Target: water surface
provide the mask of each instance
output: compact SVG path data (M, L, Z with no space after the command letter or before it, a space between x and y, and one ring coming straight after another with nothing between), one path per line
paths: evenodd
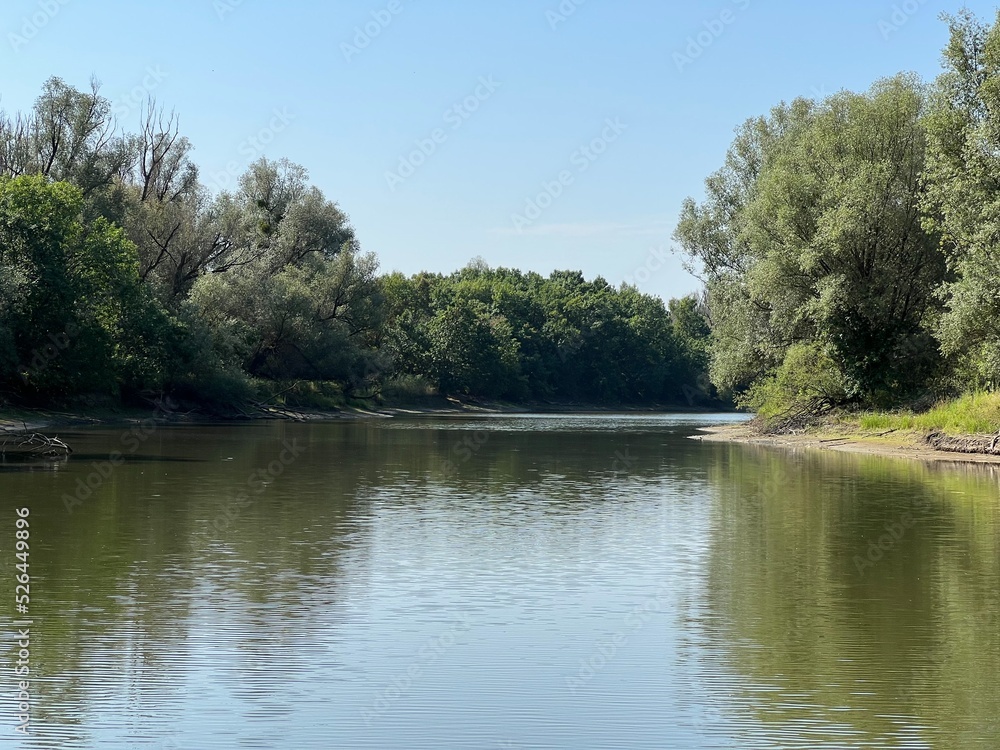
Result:
M724 422L733 416L624 415L529 415L297 424L291 423L86 430L60 435L78 450L69 461L46 465L0 464L0 507L10 532L0 531L0 568L14 598L14 507L31 510L32 738L13 733L15 680L8 669L2 685L0 744L38 748L352 748L439 750L454 748L1000 748L1000 519L996 467L950 468L876 457L769 449L689 440L697 425ZM15 657L12 600L2 622L7 664ZM124 455L119 466L103 465L116 450Z

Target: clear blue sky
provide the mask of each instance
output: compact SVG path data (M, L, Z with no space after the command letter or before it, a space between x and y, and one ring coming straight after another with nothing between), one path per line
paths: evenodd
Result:
M865 89L879 77L912 70L929 80L937 74L947 29L937 16L964 3L931 0L806 3L747 0L677 3L661 0L393 0L343 2L239 0L7 0L0 19L0 107L8 111L28 108L51 74L81 88L95 75L127 126L136 127L139 109L134 100L145 83L161 105L177 110L207 184L224 184L257 154L288 158L309 168L312 181L349 214L365 249L377 252L384 270L450 272L480 255L491 265L537 270L578 269L616 284L631 277L646 291L669 298L698 288L675 255L652 274L636 269L660 264L651 249L667 250L682 198L701 195L703 179L720 165L737 124L795 96ZM994 18L996 2L965 2L981 17ZM540 214L526 207L549 184ZM420 140L429 154L410 158ZM358 37L355 28L367 25L373 37Z

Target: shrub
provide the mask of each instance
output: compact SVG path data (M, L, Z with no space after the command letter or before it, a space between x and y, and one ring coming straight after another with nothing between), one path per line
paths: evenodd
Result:
M756 411L768 424L779 420L805 420L823 413L847 400L843 375L834 360L817 344L797 344L789 348L782 363L774 374L756 383L739 401L740 406Z

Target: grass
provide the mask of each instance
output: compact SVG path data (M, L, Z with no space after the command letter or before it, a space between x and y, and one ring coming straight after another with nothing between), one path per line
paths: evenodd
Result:
M867 431L907 430L940 431L953 435L966 434L991 434L1000 432L1000 393L975 393L941 402L928 411L918 414L911 412L870 412L849 420Z

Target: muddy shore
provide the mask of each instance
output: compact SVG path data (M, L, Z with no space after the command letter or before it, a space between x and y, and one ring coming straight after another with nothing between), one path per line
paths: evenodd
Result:
M1000 456L975 453L963 453L939 450L926 443L925 434L914 431L893 431L875 434L866 434L840 429L784 435L761 435L745 424L700 428L700 434L692 437L699 440L714 442L729 442L799 449L825 450L902 458L937 463L975 463L1000 464Z
M163 424L208 423L234 423L265 420L324 421L414 417L421 416L469 416L492 414L544 413L562 414L641 413L713 413L714 409L658 405L646 407L613 407L576 403L555 404L550 403L517 404L471 401L440 397L418 405L347 406L335 409L285 407L271 406L255 409L251 412L234 412L222 414L210 414L201 411L167 407L155 409L129 408L82 409L69 411L0 409L0 436L36 432L46 432L71 427L128 425L152 419Z

